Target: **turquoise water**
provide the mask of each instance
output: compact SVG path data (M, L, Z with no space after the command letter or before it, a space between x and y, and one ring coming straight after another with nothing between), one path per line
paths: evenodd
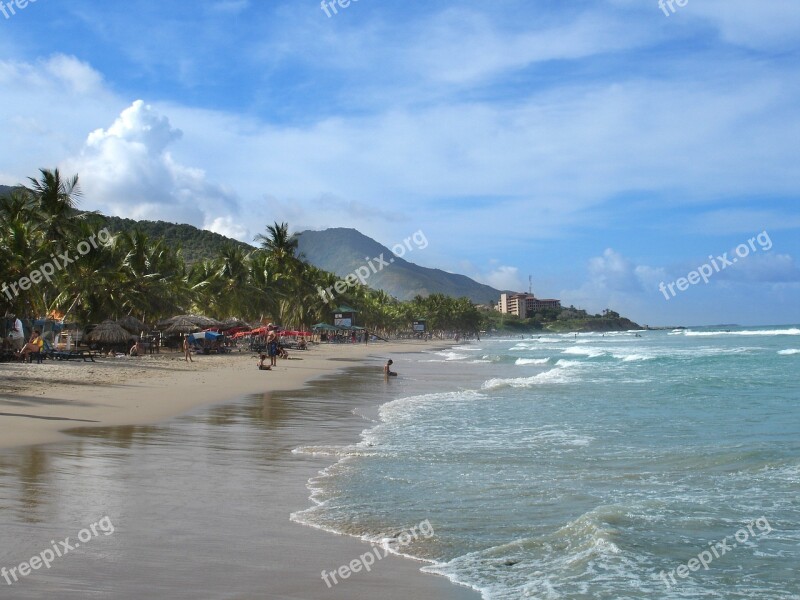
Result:
M347 447L305 446L295 452L329 455L338 461L310 482L314 506L293 516L297 520L327 529L381 539L428 518L437 534L397 550L431 562L425 569L478 589L488 599L545 598L800 598L800 366L800 326L659 332L564 335L486 340L440 352L393 357L401 377L391 384L400 398L383 406L377 421L363 433L361 443ZM703 552L707 569L694 560Z

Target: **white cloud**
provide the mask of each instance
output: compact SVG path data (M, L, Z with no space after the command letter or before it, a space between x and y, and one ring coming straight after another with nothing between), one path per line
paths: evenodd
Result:
M606 307L635 320L644 314L652 313L652 304L657 301L658 283L664 280L665 273L663 269L637 264L612 248L607 248L601 256L591 258L587 264L588 279L580 288L561 292L562 304L583 308L594 314L599 313Z
M0 183L16 184L35 174L40 167L53 167L65 158L78 153L87 132L97 126L98 119L111 118L120 100L107 90L102 76L87 63L71 56L57 54L48 58L31 61L0 60L0 129L3 133L5 151L0 151L4 174Z
M766 2L755 2L751 0L705 0L691 3L691 12L701 15L713 23L719 30L722 38L731 43L758 49L775 49L788 44L794 46L800 34L800 5L794 0L770 0Z
M521 291L524 287L519 274L519 270L517 267L501 265L485 275L479 278L480 281L500 290L504 290Z
M472 84L539 63L558 60L573 60L639 46L645 41L652 42L653 34L642 27L633 27L607 12L587 12L564 22L553 22L547 19L521 27L503 27L493 21L490 14L458 8L443 10L429 22L423 24L416 38L411 40L409 52L404 61L406 66L417 69L428 80L446 84Z
M611 248L607 248L601 256L590 259L588 268L591 282L599 287L615 292L642 292L642 283L638 275L636 266L629 260Z
M233 226L233 216L238 210L235 194L208 180L203 170L179 164L168 151L169 146L182 137L182 132L172 127L168 118L159 114L153 107L138 99L120 114L110 127L91 132L79 157L66 161L65 170L79 173L88 206L100 211L133 218L185 222L204 228L212 226L246 236L247 229L240 224Z
M230 216L218 217L206 225L205 229L227 237L237 239L252 244L252 236L249 230L238 223Z

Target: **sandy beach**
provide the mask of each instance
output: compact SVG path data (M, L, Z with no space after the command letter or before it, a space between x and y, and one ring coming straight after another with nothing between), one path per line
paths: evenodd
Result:
M72 455L77 434L63 431L85 426L88 438L113 438L123 432L150 431L149 425L167 422L181 414L199 415L216 410L225 412L230 401L252 394L263 394L274 408L282 393L295 393L310 384L315 392L302 401L310 404L294 424L282 422L293 438L269 440L283 448L273 455L268 478L257 482L260 496L268 489L264 502L265 517L259 525L258 537L272 541L258 572L265 575L262 598L424 598L463 599L480 597L470 590L452 585L447 579L419 573L420 564L391 556L383 559L379 569L329 589L320 581L320 570L334 568L362 555L370 546L354 538L333 535L289 521L289 514L310 505L305 482L332 460L291 455L291 445L317 439L322 428L330 443L351 444L366 424L354 411L368 406L328 405L320 400L331 377L346 368L367 364L378 373L384 358L433 346L411 343L382 343L378 344L317 346L306 352L292 353L293 360L281 360L274 371L258 371L254 353L195 357L195 362L186 364L178 353L135 358L102 358L95 363L46 361L41 365L5 364L0 367L0 447L5 479L0 478L0 498L16 497L15 487L25 489L31 478L46 480L53 475L44 467L32 474L29 465L49 463L40 456ZM139 587L135 564L120 567L118 583L127 576L135 579L129 590L120 584L111 595L104 594L108 582L95 581L90 567L73 573L91 581L83 591L96 591L103 597L137 597ZM29 598L47 592L67 599L57 581L42 574L24 586L12 588L10 598ZM0 514L0 531L4 540L0 554L11 567L15 559L15 530L23 524ZM49 503L63 503L56 485L47 485L51 498L22 501L23 510L35 513ZM255 598L243 573L241 593L233 583L230 598ZM37 536L24 529L27 545L35 547ZM184 597L176 585L168 597ZM161 509L149 507L148 518ZM40 520L47 523L50 516L46 510ZM250 535L247 527L239 535ZM24 561L27 548L18 559Z
M289 360L279 360L276 370L260 372L256 367L259 357L253 352L236 352L225 355L194 356L192 364L185 362L182 353L168 352L141 357L96 358L96 362L70 361L45 361L41 364L0 363L0 448L65 440L62 430L89 425L97 427L154 423L186 412L194 408L265 390L280 391L299 389L314 378L339 371L349 365L360 364L368 355L387 356L397 352L412 352L432 345L409 343L315 345L308 352L291 352Z

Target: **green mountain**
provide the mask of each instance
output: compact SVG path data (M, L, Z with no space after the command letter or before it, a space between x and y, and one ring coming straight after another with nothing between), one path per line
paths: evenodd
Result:
M249 251L254 247L234 239L186 224L178 224L160 221L138 221L130 219L100 215L96 215L91 218L96 219L98 230L106 226L111 233L127 232L138 229L153 239L163 238L170 245L182 248L184 260L190 265L201 260L213 258L219 255L222 248L226 245L233 244L244 248Z
M400 300L408 300L417 295L427 296L432 293L441 293L455 297L465 296L478 303L496 302L499 297L500 291L477 282L463 275L453 274L437 269L425 268L393 255L391 250L354 229L334 228L321 231L305 231L299 234L299 250L304 259L313 265L343 278L359 268L369 267L370 260L377 272L370 271L366 284L375 289L381 289ZM143 221L100 215L95 215L98 229L106 226L112 233L125 232L138 228L153 239L164 238L170 245L182 247L184 258L188 264L204 259L216 257L227 243L237 245L251 251L254 246L186 224L178 224L159 221ZM383 266L375 259L382 254L388 265ZM410 241L412 249L409 253L424 251Z
M441 293L455 297L469 297L473 302L486 304L497 302L501 291L477 282L463 275L449 273L442 270L422 267L394 255L391 250L354 229L346 228L332 228L321 231L305 231L299 234L299 251L306 260L317 267L334 273L342 278L362 268L361 273L370 272L365 284L374 289L380 289L401 300L408 300L417 295L426 296L433 293ZM407 255L423 252L422 244L415 244L413 240L408 243L413 250L404 249ZM374 260L382 255L386 264Z

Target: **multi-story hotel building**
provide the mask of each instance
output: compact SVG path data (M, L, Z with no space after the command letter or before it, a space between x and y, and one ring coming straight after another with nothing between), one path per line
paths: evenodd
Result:
M506 314L513 314L525 319L530 314L544 308L561 309L561 304L559 299L543 299L537 298L532 294L519 293L515 294L502 293L496 309L500 312Z

